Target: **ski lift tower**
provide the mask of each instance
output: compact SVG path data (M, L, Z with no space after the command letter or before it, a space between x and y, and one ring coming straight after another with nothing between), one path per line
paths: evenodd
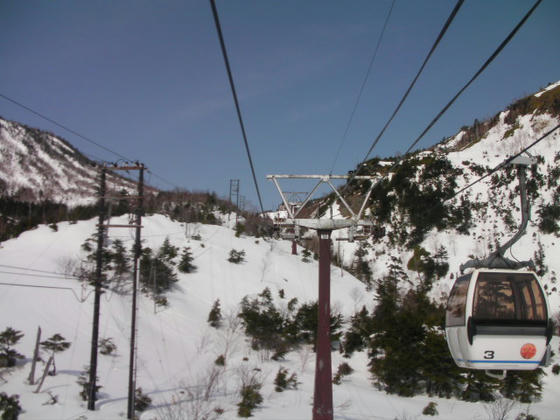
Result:
M306 192L284 192L284 197L286 197L290 210L293 214L297 212L301 206L308 193ZM300 231L299 226L291 225L289 226L285 226L286 229L290 229L293 231L290 233L284 233L282 236L283 239L292 239L292 255L297 255L297 242L300 238Z
M319 276L318 309L318 325L316 347L316 361L314 395L313 412L313 420L333 420L332 375L330 331L330 296L331 236L332 230L348 229L348 241L353 242L357 226L371 225L371 221L362 220L365 208L375 184L372 181L370 187L358 212L355 212L332 183L331 180L338 179L349 179L349 175L267 175L267 179L272 180L279 192L288 214L286 221L279 224L316 230L319 238ZM338 200L350 214L350 218L344 219L323 219L299 218L300 214L313 195L322 184L327 184L335 194ZM317 183L299 207L294 211L280 185L278 179L310 179L317 180ZM371 176L354 176L353 179L370 181L376 178Z

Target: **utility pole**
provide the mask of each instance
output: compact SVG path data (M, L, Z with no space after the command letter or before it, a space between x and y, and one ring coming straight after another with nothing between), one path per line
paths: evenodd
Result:
M237 209L235 213L236 215L236 226L237 224L238 219L239 199L240 183L239 179L230 179L230 183L229 200L231 204L235 204L236 209ZM235 198L235 202L233 201Z
M130 349L128 403L127 418L132 419L134 415L135 379L135 354L137 287L139 272L139 259L141 255L141 219L143 214L144 184L144 173L145 165L137 162L133 165L127 164L123 166L114 165L109 168L113 171L122 170L124 171L139 170L139 178L136 196L105 196L105 175L106 167L103 168L102 177L102 184L100 202L104 203L105 198L112 200L121 200L126 199L137 200L137 204L135 212L135 221L131 224L108 224L103 227L104 215L100 212L99 226L100 237L98 247L98 262L102 262L102 255L99 251L102 247L103 235L103 228L135 228L134 261L132 277L132 311L131 328ZM94 410L95 393L95 378L94 368L90 371L90 384L92 384L90 391L91 398L88 404L88 409ZM91 366L96 366L97 358L97 337L95 343L95 364L94 359L93 342L92 345L92 361ZM101 275L101 265L98 265L99 279ZM96 308L98 308L98 294L96 291ZM97 321L100 315L97 312Z
M237 207L239 204L239 186L240 182L239 179L230 179L229 200L231 204L235 204Z
M99 327L100 305L102 274L102 266L104 231L105 205L106 181L106 167L102 165L100 173L100 179L98 208L99 212L98 221L97 245L96 258L96 274L95 283L94 306L90 362L88 401L88 410L95 410L97 365Z
M127 418L131 420L134 416L135 382L135 347L136 325L137 286L139 274L139 260L141 253L141 221L143 210L144 170L144 165L140 163L139 168L138 197L139 197L136 212L135 226L136 230L134 252L133 285L132 312L130 349L129 370L128 408L127 413Z
M370 187L359 211L355 213L331 182L332 179L349 179L347 175L267 175L268 179L272 180L281 196L290 220L282 223L296 227L302 226L311 229L316 230L319 238L319 270L318 293L318 326L316 342L316 361L313 410L313 420L333 420L332 375L331 346L330 339L330 277L331 255L331 234L333 230L348 228L348 241L353 241L355 237L355 230L357 225L367 225L371 223L361 219L373 188L373 182ZM312 196L322 183L329 185L339 200L351 215L351 219L309 219L297 218ZM317 184L307 196L297 210L292 208L280 186L277 179L318 179ZM354 179L371 180L375 177L370 176L355 176Z

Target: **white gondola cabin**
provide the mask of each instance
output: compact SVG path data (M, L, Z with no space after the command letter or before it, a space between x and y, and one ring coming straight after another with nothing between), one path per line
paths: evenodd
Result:
M449 296L446 314L446 338L453 358L458 366L471 369L492 370L533 370L547 359L550 351L549 344L552 334L552 323L549 319L549 311L545 293L535 273L531 271L525 271L501 269L477 269L472 272L457 278Z

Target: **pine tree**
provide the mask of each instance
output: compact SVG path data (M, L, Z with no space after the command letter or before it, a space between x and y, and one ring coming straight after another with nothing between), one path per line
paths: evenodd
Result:
M21 331L16 330L8 326L0 335L0 367L10 367L15 366L17 360L24 357L14 349L12 347L17 344L24 335Z
M212 308L208 316L208 322L212 327L217 328L221 325L222 317L220 304L220 300L218 298L214 303Z
M113 250L112 253L112 259L114 266L115 275L120 278L124 274L130 272L130 264L129 259L126 254L126 250L121 240L115 239L112 245Z
M167 263L174 265L173 260L178 254L178 248L170 244L169 237L166 237L159 251L159 255L157 255Z
M524 403L528 404L540 400L542 393L542 376L545 374L541 367L531 371L509 371L505 379L500 384L500 391L504 397Z
M473 401L471 402L483 401L490 402L495 400L495 390L498 388L497 381L489 377L483 371L468 371L465 377L465 386L461 394L461 399L465 401Z
M344 356L350 357L354 351L361 351L368 346L369 338L373 332L373 321L364 304L361 310L352 316L350 322L350 326L344 335L343 342L343 346Z
M2 420L17 420L20 413L21 413L22 409L19 403L19 395L15 395L9 396L5 393L3 391L0 395L0 414Z
M47 340L41 342L41 346L46 350L52 352L53 360L53 368L52 375L56 375L56 366L54 357L56 353L64 351L70 347L71 343L66 341L64 337L57 333L51 337Z
M88 400L91 388L91 385L89 381L90 371L90 367L86 365L85 371L81 373L81 374L78 378L77 382L82 388L79 394L84 401ZM95 400L99 399L98 398L98 391L103 386L98 385L99 379L96 375L95 396Z
M229 256L228 261L235 264L238 264L245 261L245 251L243 250L240 251L233 249L230 252Z
M296 373L292 373L292 374L288 376L289 372L287 368L280 367L275 378L274 383L276 392L282 392L288 389L297 389L297 377Z
M150 248L144 248L142 252L140 268L140 281L146 289L154 291L157 294L167 291L177 282L177 275L171 267L163 259L158 256L154 257ZM154 290L154 282L155 284L155 290Z
M184 273L189 273L193 272L196 268L197 267L191 263L195 259L192 257L192 253L190 247L185 247L183 250L182 256L178 266L178 270Z

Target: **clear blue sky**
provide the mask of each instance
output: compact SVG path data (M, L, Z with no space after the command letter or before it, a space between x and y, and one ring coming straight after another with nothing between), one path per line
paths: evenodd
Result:
M241 193L256 206L257 200L208 0L146 1L0 0L0 93L13 98L121 154L144 162L152 171L179 186L193 190L210 190L226 197L230 178L241 179ZM329 173L390 4L390 0L337 1L265 0L252 1L218 0L217 5L265 207L274 208L280 197L264 175L276 173ZM526 0L467 0L398 115L372 155L387 156L404 151L438 112L483 63L534 3ZM346 141L332 173L345 173L363 159L370 145L405 92L455 4L454 0L396 0L385 36ZM476 119L486 119L519 98L560 79L560 0L545 0L504 51L418 145L428 147ZM112 161L119 159L0 98L0 116L58 133L88 155ZM150 184L168 189L173 188L152 176ZM286 189L302 191L309 189L303 185Z

